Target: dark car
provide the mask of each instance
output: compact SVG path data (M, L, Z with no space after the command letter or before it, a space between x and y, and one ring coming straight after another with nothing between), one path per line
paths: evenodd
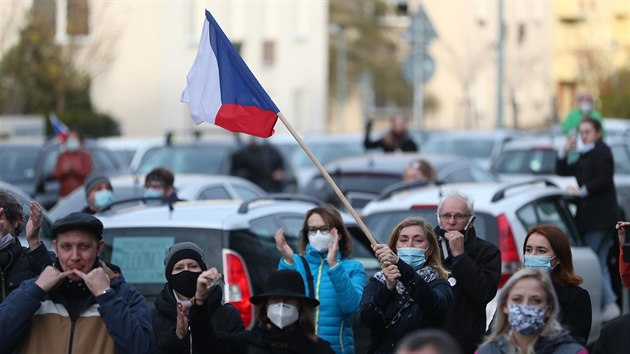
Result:
M59 182L51 177L62 145L56 141L50 141L46 143L9 143L0 145L0 163L3 167L0 178L18 187L41 204L43 208L48 209L55 205L58 199ZM85 145L92 157L92 170L111 175L124 174L125 168L122 162L109 150L96 144L90 140L86 140Z
M497 176L489 172L470 159L446 155L430 155L418 153L401 153L399 154L373 154L337 160L325 166L327 171L355 209L360 209L370 201L379 197L384 190L393 185L400 183L403 179L404 170L410 162L421 158L430 162L437 174L437 183L488 182L497 181ZM322 175L315 175L303 190L304 194L316 197L338 207L342 207L342 203Z

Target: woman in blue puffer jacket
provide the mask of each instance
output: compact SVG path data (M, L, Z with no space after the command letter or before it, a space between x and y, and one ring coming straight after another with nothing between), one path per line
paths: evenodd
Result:
M288 269L297 270L304 279L308 295L319 300L320 305L315 314L316 334L320 337L329 342L336 353L354 353L354 346L352 322L352 314L358 312L363 289L366 281L366 274L361 264L357 260L348 259L351 253L352 245L351 237L338 212L331 204L310 209L306 214L300 239L300 254L295 253L286 241L283 229L279 229L275 236L276 246L282 257L279 264L278 269Z

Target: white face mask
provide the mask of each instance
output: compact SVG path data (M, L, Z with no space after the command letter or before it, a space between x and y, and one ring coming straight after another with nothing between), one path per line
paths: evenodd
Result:
M69 151L76 151L80 148L80 144L79 140L75 139L68 139L66 143L66 149Z
M294 323L298 320L299 316L297 307L293 305L281 302L273 304L267 306L267 315L271 322L276 326L281 329L282 329Z
M319 252L324 252L328 250L328 245L331 243L332 237L330 233L323 233L318 230L316 234L308 236L310 245Z

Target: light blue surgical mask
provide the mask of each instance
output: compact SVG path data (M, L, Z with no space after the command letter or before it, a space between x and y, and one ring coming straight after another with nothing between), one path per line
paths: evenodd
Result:
M157 189L151 188L149 188L145 190L144 194L144 198L159 198L163 197L163 195L161 191ZM150 199L146 201L146 204L153 205L158 205L162 204L162 200Z
M80 144L79 140L72 138L73 139L68 139L66 142L66 150L69 151L75 151L79 150L80 146Z
M398 255L401 260L409 265L415 269L422 267L426 262L425 254L425 250L421 248L409 247L403 248L398 248Z
M550 257L552 256L543 256L529 255L525 255L523 264L525 268L540 268L545 270L549 272L553 269L551 265L551 260L556 256Z
M95 206L99 209L101 209L105 208L110 205L114 202L114 197L113 193L109 190L103 190L96 192L94 196L95 197L94 202Z

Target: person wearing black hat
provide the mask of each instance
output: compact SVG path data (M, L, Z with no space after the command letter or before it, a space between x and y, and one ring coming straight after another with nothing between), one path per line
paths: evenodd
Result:
M88 214L93 214L97 213L110 205L114 202L113 187L108 177L104 175L95 173L89 176L84 184L85 194L87 206L81 211Z
M164 260L167 283L157 297L155 301L155 307L152 311L152 315L155 338L155 345L154 354L165 353L163 354L191 353L191 343L197 340L189 334L188 312L195 306L196 315L207 321L212 321L213 328L230 333L244 332L243 322L237 309L230 304L220 305L211 316L208 312L209 308L208 303L212 302L215 295L220 301L222 294L221 288L217 286L209 295L213 299L206 301L198 301L200 295L196 294L197 288L197 279L206 277L210 283L220 280L220 273L213 267L208 270L203 251L194 242L184 242L171 245Z
M334 353L329 343L316 336L313 313L320 302L316 299L306 296L304 285L301 275L295 270L279 270L271 273L266 283L265 292L251 297L250 301L256 306L255 312L256 322L253 330L235 334L228 334L213 330L212 323L205 321L197 316L191 316L191 328L193 337L204 337L199 343L198 352L228 353L287 354L291 353L300 354L330 354ZM215 298L212 305L215 309L221 302Z
M119 276L110 278L98 258L104 247L102 238L103 226L100 220L91 215L76 212L56 221L52 226L53 245L58 256L54 266L47 266L37 279L27 280L0 305L0 353L58 353L62 352L77 353L151 353L153 335L149 307L141 293Z

